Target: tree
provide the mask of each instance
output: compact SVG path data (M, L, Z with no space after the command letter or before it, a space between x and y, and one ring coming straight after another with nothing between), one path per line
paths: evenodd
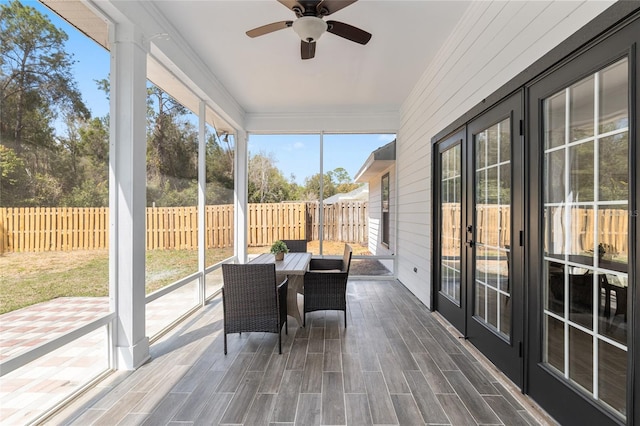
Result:
M0 205L20 205L20 200L14 198L21 195L17 185L21 182L27 181L28 177L25 172L24 161L17 155L13 149L0 145Z
M360 184L352 182L351 178L346 169L339 167L331 171L327 172L331 179L334 183L336 187L336 193L346 193L350 192L354 190L360 186Z
M188 110L160 88L154 85L148 87L147 110L148 129L147 134L147 203L165 206L196 205L197 201L197 170L198 136L196 129L186 118Z
M40 141L25 137L25 119L29 112L43 107L49 115L55 116L58 111L73 112L80 117L87 118L90 114L84 103L73 79L71 67L73 63L72 55L64 51L64 43L68 37L63 31L55 27L47 18L31 7L22 5L19 1L15 0L6 5L0 5L0 100L4 107L10 105L10 114L2 114L0 127L4 136L10 135L18 150L22 148L23 143L36 144Z
M248 183L248 188L249 192L248 197L250 203L271 203L291 200L292 193L290 184L283 175L281 171L275 166L275 161L272 154L261 153L250 156L249 162Z
M234 200L234 146L227 135L222 139L215 133L208 136L206 147L206 180L207 204L232 204Z
M66 153L56 140L53 125L54 120L61 114L73 122L75 118L86 119L90 114L83 102L72 76L72 55L64 51L64 43L67 39L67 34L54 26L47 18L31 7L25 6L15 0L7 4L0 5L0 104L0 138L4 147L10 149L19 160L24 173L12 172L15 181L3 187L3 204L10 202L14 205L50 205L57 202L64 189L69 184L65 180L69 165L69 157L64 158Z
M323 177L323 200L339 193L347 193L359 187L361 184L353 183L346 169L339 167L331 171L326 172ZM320 175L319 173L305 179L305 183L304 188L307 200L319 200L320 190Z
M305 178L305 182L304 187L309 201L310 200L320 200L320 182L321 184L320 172L309 177ZM323 189L322 193L324 199L328 198L336 193L336 189L334 184L328 172L323 175Z

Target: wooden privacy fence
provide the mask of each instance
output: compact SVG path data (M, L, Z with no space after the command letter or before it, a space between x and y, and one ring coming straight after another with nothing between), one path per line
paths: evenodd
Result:
M304 239L306 224L305 203L253 203L248 205L248 234L247 238L249 246L262 246L271 245L272 242L279 239Z
M592 208L571 208L567 226L564 208L549 209L547 220L547 231L545 239L545 246L548 251L560 253L569 252L576 253L587 252L594 249L594 235L596 216ZM476 215L476 240L490 246L504 246L510 244L510 206L478 205ZM603 244L607 250L620 255L628 255L628 236L629 214L626 209L599 209L597 219L599 244ZM465 236L461 229L461 216L460 205L456 203L447 203L442 205L442 228L443 232L442 253L449 255L459 254L461 239ZM570 232L570 247L564 248L565 243L564 232Z
M109 227L108 208L37 208L0 208L0 252L27 252L106 249L109 244ZM266 204L249 204L247 215L248 221L248 246L269 246L275 239L317 239L319 226L318 203L270 203ZM150 207L146 209L146 246L148 250L165 249L197 249L198 224L197 219L197 207L188 207ZM367 234L366 202L349 202L325 206L325 239L336 239L349 242L366 242ZM234 239L234 210L232 205L206 206L206 248L232 247Z
M366 243L368 239L368 229L367 225L368 217L368 202L358 201L344 201L328 205L324 205L324 217L323 240ZM309 240L318 240L320 231L320 211L318 202L311 202L307 204L307 236Z

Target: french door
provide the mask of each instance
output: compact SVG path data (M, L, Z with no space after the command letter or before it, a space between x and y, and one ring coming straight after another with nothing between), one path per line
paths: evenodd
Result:
M638 267L633 247L637 212L633 195L634 179L634 98L633 82L637 77L634 47L622 48L614 40L638 34L627 29L551 73L531 86L529 90L531 158L532 164L530 202L531 224L529 290L531 319L528 335L530 344L528 392L563 424L632 424L633 379L632 330L631 316L635 289L631 278Z
M438 144L439 210L436 214L439 221L439 249L436 255L438 268L438 290L436 296L437 309L516 384L522 386L523 296L522 248L523 174L514 172L522 169L522 94L518 93L471 122L463 129Z

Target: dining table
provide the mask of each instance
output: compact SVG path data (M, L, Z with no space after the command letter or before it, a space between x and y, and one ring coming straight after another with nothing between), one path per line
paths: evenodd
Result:
M283 260L275 260L275 255L270 253L261 254L255 258L250 260L249 263L256 264L262 264L275 263L276 275L288 277L287 304L287 314L295 318L301 327L303 323L300 308L298 302L298 295L304 295L304 275L309 269L312 254L308 252L297 252L293 253L286 253Z

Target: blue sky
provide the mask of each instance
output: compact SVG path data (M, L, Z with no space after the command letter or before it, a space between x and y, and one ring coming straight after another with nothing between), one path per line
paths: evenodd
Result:
M66 44L67 51L72 53L76 62L73 66L73 73L84 100L93 116L103 117L109 113L109 104L104 93L98 89L95 81L107 78L109 74L109 52L71 26L36 0L22 0L23 4L30 6L49 17L55 26L65 31L70 36ZM249 153L266 153L274 158L277 166L287 179L294 175L296 182L302 184L305 178L319 172L320 135L259 135L251 134L249 140ZM362 134L347 135L325 134L323 138L324 166L325 172L341 167L347 170L352 179L366 160L372 151L394 139L395 135ZM0 4L7 4L9 0L0 0Z

